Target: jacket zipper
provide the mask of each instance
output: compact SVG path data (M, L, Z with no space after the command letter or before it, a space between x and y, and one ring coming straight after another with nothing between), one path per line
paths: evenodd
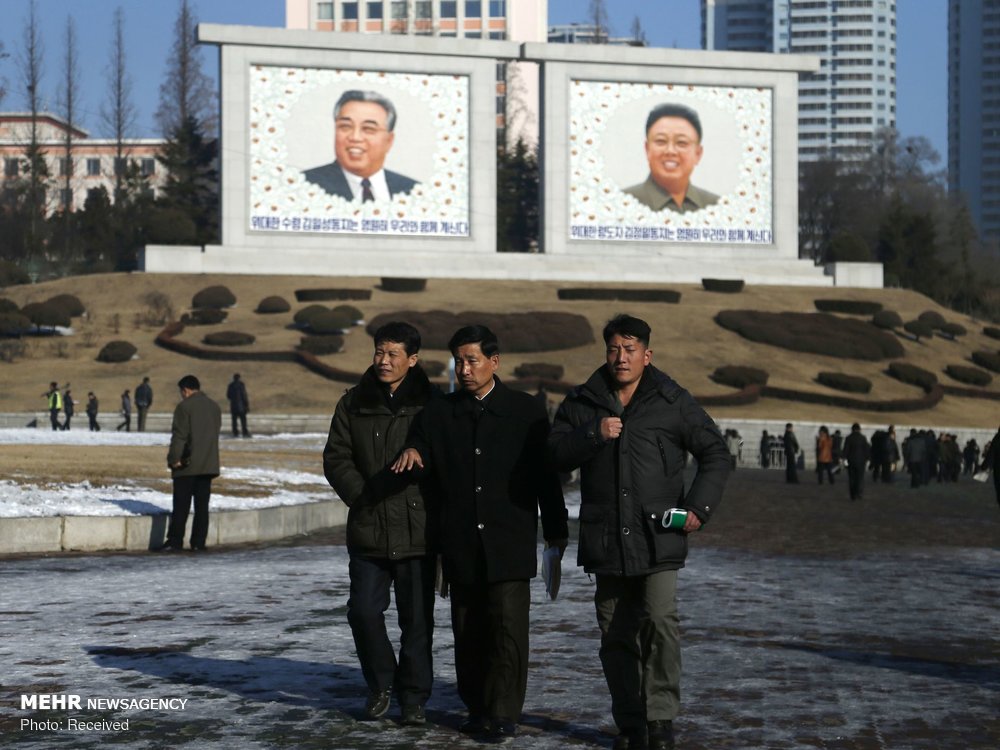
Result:
M664 476L669 476L667 459L664 447L661 438L657 437L657 444L659 451L663 467Z

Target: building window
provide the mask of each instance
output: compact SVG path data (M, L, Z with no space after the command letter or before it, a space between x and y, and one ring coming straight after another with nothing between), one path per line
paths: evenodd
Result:
M464 38L473 39L482 39L482 31L467 31Z
M358 20L358 1L352 2L344 2L341 7L342 15L342 20Z
M142 176L151 176L155 174L155 166L156 160L152 158L144 158L140 160L140 172Z
M482 16L481 9L482 4L480 0L465 0L465 16L468 18L477 18Z
M415 17L418 19L432 19L432 4L431 0L418 0L415 5Z
M391 16L393 20L403 20L407 19L407 4L406 0L394 0L391 5Z
M101 176L101 164L99 158L87 158L87 176Z
M19 161L15 158L6 158L4 162L4 175L8 178L13 178L18 176L19 170Z
M372 20L379 20L383 19L383 5L381 1L376 2L367 2L367 17Z
M73 175L73 166L74 166L72 158L63 157L59 159L59 164L60 176L64 177Z
M506 0L490 0L489 5L490 16L495 18L506 17Z
M457 18L457 0L441 0L440 5L440 14L442 19L453 19Z
M319 2L317 5L317 20L333 20L334 14L334 2Z
M502 31L489 31L489 38L495 40L502 40L506 39L506 32Z

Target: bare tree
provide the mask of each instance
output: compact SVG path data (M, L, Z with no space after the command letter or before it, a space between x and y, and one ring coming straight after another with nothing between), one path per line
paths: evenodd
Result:
M108 65L108 84L107 97L101 109L101 116L105 131L113 137L115 142L115 160L114 164L115 188L114 202L118 203L121 197L124 183L128 153L127 140L134 130L136 119L136 112L132 97L132 83L127 66L124 31L125 18L123 9L120 5L115 11L113 21L113 39Z
M20 73L30 113L28 140L25 150L25 166L27 173L25 204L28 214L25 253L29 260L40 257L43 243L42 231L46 209L45 202L45 184L48 172L44 156L39 140L39 115L42 108L41 85L43 74L43 45L38 26L36 0L32 0L29 9L29 15L22 39L23 47L19 56Z
M217 124L216 97L210 80L203 71L200 51L195 42L197 18L188 0L179 0L178 12L174 28L174 39L166 77L160 88L160 98L156 119L163 135L167 137L181 129L190 118L203 133L214 133Z
M605 0L591 0L589 8L588 18L594 29L593 43L598 44L607 44L610 36L610 23Z
M631 22L630 31L631 40L630 44L633 46L647 46L647 38L642 26L640 18L636 14Z
M65 248L68 252L71 245L72 223L72 194L74 171L73 153L77 111L77 99L79 88L79 71L75 23L72 16L67 16L64 44L65 44L62 82L59 93L59 111L66 125L63 142L63 161L60 175L63 179L63 197L61 201L63 207Z
M0 76L0 102L1 104L6 94L6 81ZM0 41L0 61L5 59L9 56L4 50L4 46L2 41Z

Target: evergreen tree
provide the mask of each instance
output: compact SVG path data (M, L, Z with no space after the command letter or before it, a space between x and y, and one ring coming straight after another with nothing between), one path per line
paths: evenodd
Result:
M537 252L540 226L539 215L539 166L535 156L520 138L515 145L512 154L502 147L498 152L497 175L497 245L500 252Z
M194 225L194 241L198 244L210 244L219 242L219 182L217 168L218 142L206 138L194 116L189 116L169 137L158 159L167 171L167 178L159 204L159 209L170 210L188 218Z

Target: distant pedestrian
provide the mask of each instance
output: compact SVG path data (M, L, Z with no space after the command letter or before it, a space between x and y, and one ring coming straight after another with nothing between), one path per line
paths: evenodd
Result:
M867 439L862 432L859 423L854 423L848 436L844 442L844 456L848 466L849 488L851 500L861 500L866 467L871 455L871 447Z
M193 551L203 551L206 547L209 519L208 511L212 479L218 476L220 471L219 448L219 435L221 428L221 408L200 390L200 382L194 375L185 375L178 383L182 399L174 411L171 430L171 440L167 458L173 481L173 503L166 542L155 551L177 551L182 550L186 524L193 497L194 513L190 536L190 546Z
M134 396L135 404L138 413L137 418L137 430L144 433L146 426L147 413L153 402L153 392L149 382L150 378L148 376L143 378L142 382L135 390Z
M63 409L65 416L65 420L62 426L62 430L67 431L71 430L71 420L75 412L75 402L72 397L71 390L67 387L63 395Z
M928 473L927 444L925 431L921 430L911 429L910 435L906 441L904 452L911 476L910 488L915 488L927 483Z
M833 441L826 426L821 426L816 439L816 468L819 484L823 484L823 476L825 471L831 485L834 483L833 470Z
M100 426L97 420L99 405L99 401L93 392L89 392L86 407L86 413L88 417L90 431L100 431Z
M783 439L783 445L785 457L786 483L798 483L796 460L797 455L800 449L794 431L792 423L787 423Z
M769 468L771 461L770 450L771 452L771 439L766 429L762 434L759 445L760 466L765 469Z
M59 413L62 409L62 396L59 391L57 382L51 382L49 390L41 395L47 399L47 406L50 416L51 425L54 432L60 430L59 417Z
M229 400L232 423L232 433L234 437L239 437L241 433L238 427L242 427L242 437L249 438L250 434L247 427L247 414L249 410L249 401L246 388L239 374L233 374L233 378L227 389L227 399Z
M980 449L974 437L968 441L965 446L963 452L964 467L963 468L963 474L970 476L974 473L980 457Z
M842 468L843 454L843 437L840 430L836 429L832 436L834 466L833 473L836 474Z
M117 426L117 431L121 431L124 428L128 433L131 429L131 422L132 404L130 392L127 388L122 394L121 399L121 414L123 417L123 422Z
M995 490L998 506L1000 506L1000 428L987 446L984 452L984 460L981 468L991 470L993 483Z

